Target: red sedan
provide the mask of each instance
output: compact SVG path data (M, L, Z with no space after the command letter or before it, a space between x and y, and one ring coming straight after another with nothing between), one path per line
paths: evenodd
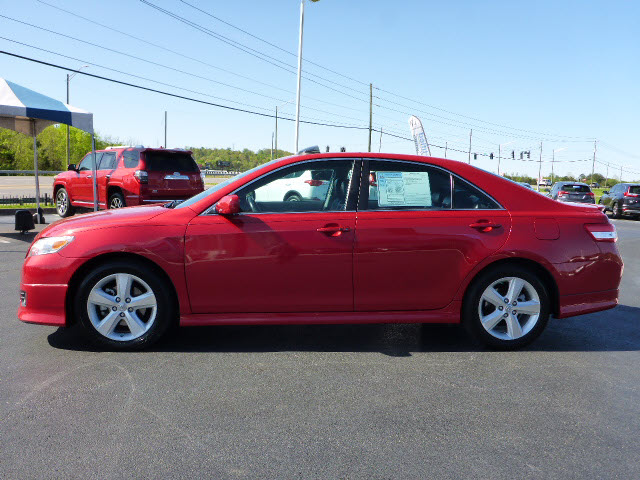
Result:
M42 231L31 246L23 266L18 318L23 321L64 327L79 321L90 338L112 348L141 348L159 339L174 322L183 325L412 322L463 323L476 339L496 348L518 348L540 336L551 315L561 318L608 309L616 306L623 265L616 246L616 229L595 206L559 203L514 183L461 162L434 158L398 155L341 153L297 156L275 160L226 181L186 201L99 212L56 222ZM322 182L325 188L307 189L308 194L288 195L301 182Z

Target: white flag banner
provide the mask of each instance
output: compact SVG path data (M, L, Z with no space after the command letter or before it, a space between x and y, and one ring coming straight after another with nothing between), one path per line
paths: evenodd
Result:
M424 156L431 156L430 148L420 119L415 116L411 116L409 119L409 124L412 136L414 140L416 149L416 154Z

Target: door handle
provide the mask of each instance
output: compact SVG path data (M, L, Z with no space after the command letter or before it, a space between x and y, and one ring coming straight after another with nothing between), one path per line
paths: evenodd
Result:
M501 224L485 221L478 221L480 222L473 223L468 226L481 232L485 233L493 231L494 229L501 228Z
M344 232L349 232L351 227L342 227L336 224L330 224L323 227L317 228L316 232L324 233L330 236L336 237L341 235Z
M93 178L92 175L89 175L85 178L89 179Z

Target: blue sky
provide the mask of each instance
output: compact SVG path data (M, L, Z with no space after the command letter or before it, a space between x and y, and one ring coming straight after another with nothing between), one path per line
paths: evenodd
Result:
M551 171L552 150L556 149L555 173L590 173L594 139L598 139L597 161L612 163L609 174L619 176L619 165L625 165L625 179L640 178L640 87L640 3L632 1L440 2L410 1L403 2L322 0L305 5L304 57L322 67L304 62L307 78L302 81L302 118L323 122L368 126L368 82L374 83L374 128L408 138L408 115L420 116L431 144L450 147L446 156L466 161L468 147L469 129L473 128L472 152L498 154L498 144L505 144L501 171L537 174L538 163L510 160L511 151L529 150L536 161L543 141L543 173ZM193 5L295 54L271 47L177 0L147 0L155 5L282 62L280 69L180 22L139 1L47 0L42 1L199 60L193 61L77 18L36 0L2 1L0 14L148 60L135 59L0 18L0 36L79 59L73 60L0 39L0 49L74 68L92 62L88 72L222 104L271 114L278 104L283 115L293 117L296 82L295 69L298 44L299 0L233 2L186 0ZM158 95L77 75L71 82L71 104L94 112L97 131L152 146L164 144L163 115L168 110L168 146L199 146L259 149L270 147L275 121ZM65 101L66 72L0 55L0 76ZM300 146L317 145L358 152L367 150L368 131L301 125ZM412 142L382 134L382 152L415 153ZM294 123L280 121L279 147L293 151ZM498 163L480 155L475 165L495 172ZM190 92L104 69L100 66L174 85ZM374 152L380 148L380 134L373 133ZM444 156L444 149L432 147L434 156ZM595 170L605 173L606 167L598 163Z

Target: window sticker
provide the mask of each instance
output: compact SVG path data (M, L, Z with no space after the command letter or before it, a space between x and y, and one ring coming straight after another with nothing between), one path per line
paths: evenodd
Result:
M432 207L429 177L429 172L377 172L378 206L383 207Z

